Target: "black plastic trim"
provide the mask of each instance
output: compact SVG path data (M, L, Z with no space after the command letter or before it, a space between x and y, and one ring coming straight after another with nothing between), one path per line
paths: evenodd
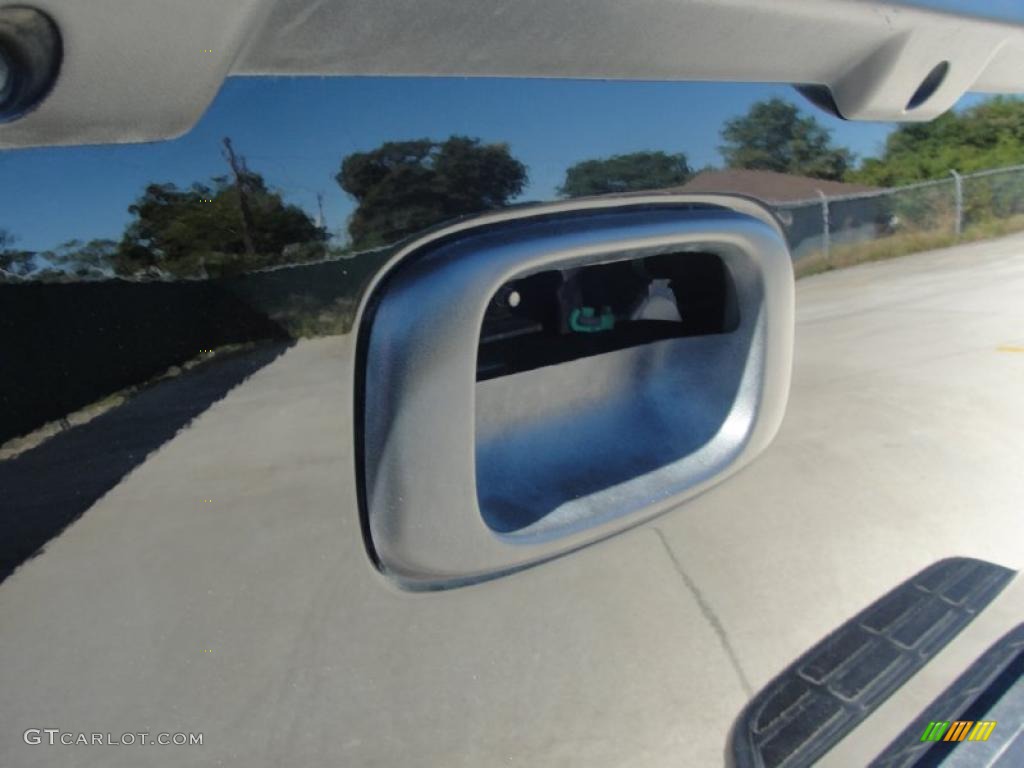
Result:
M970 558L952 558L938 561L888 593L809 650L768 685L745 707L732 733L733 762L740 768L787 768L810 765L843 738L952 640L1009 582L1016 572L994 564Z

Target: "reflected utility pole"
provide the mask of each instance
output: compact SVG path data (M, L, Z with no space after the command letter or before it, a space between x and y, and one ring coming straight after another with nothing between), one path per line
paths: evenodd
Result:
M243 243L247 254L250 258L255 255L255 251L252 234L254 228L251 210L249 204L247 187L248 183L248 170L245 166L244 159L240 161L236 156L229 137L225 137L223 141L224 147L224 155L234 175L238 192L242 223L242 233Z

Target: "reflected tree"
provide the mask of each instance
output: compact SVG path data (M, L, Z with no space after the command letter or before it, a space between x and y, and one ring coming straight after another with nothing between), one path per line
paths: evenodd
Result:
M38 254L39 260L45 268L33 275L34 279L57 279L63 276L69 276L84 279L96 279L112 276L114 263L118 252L118 241L106 239L95 239L85 243L75 239L62 244L52 251L44 251Z
M284 202L280 194L269 189L260 175L246 170L243 178L231 182L227 177L216 177L209 184L197 183L184 191L170 183L149 185L142 196L128 209L133 218L112 258L115 271L123 276L159 272L177 276L218 275L231 274L263 267L316 259L324 255L327 236L302 209ZM239 183L243 185L248 214L245 219L239 216Z
M37 280L98 279L109 277L198 277L230 275L270 266L322 260L328 254L328 234L299 207L285 202L280 193L269 188L261 175L249 170L243 158L236 156L228 139L224 142L233 175L220 177L182 189L171 183L152 183L128 209L132 217L121 239L70 240L51 250L36 253L13 250L15 239L6 229L0 229L0 277Z
M577 197L669 188L685 184L693 174L686 157L683 153L671 154L659 151L644 151L601 159L591 159L576 164L567 169L565 181L558 191L561 196L573 198Z
M726 121L721 130L722 144L719 149L728 167L771 171L840 181L854 162L854 155L849 149L833 145L830 132L812 116L803 116L795 105L780 98L755 102L744 116Z
M359 203L350 220L349 231L354 249L363 249L388 244L438 223L460 216L503 207L524 188L527 178L527 168L512 156L507 144L484 144L478 139L454 135L442 143L426 139L386 143L371 151L352 154L345 158L335 178L342 189Z
M881 157L865 159L860 168L848 175L852 180L883 186L895 186L936 178L948 178L951 168L962 173L1019 164L1024 156L1024 100L996 96L961 112L950 111L928 123L910 123L900 126L887 137Z
M26 276L34 269L35 255L32 251L18 251L14 247L18 239L8 230L0 227L0 281L11 277L18 278Z

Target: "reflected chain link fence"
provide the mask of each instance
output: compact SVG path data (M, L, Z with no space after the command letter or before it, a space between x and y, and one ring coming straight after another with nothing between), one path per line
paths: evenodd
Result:
M951 170L948 178L895 188L829 197L821 193L815 198L772 204L784 226L798 276L948 245L963 239L979 239L1024 229L1024 164L963 174Z

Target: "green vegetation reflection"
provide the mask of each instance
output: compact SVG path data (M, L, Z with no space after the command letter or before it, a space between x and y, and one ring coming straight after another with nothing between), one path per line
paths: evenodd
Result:
M331 240L320 211L315 216L286 201L226 138L222 148L226 173L182 187L154 180L128 208L131 218L120 239L71 240L47 251L19 250L16 232L0 226L0 281L75 281L116 277L139 279L217 278L276 267L336 259L395 243L442 222L506 206L515 201L528 183L528 167L503 143L487 144L473 137L453 136L440 142L426 138L391 142L341 158L333 179L357 204L347 224L348 241ZM1009 166L1024 160L1024 101L997 96L962 112L950 112L931 123L902 125L891 133L878 156L858 160L848 148L835 144L828 128L792 103L778 97L753 103L745 114L725 121L720 130L722 168L694 169L685 154L651 150L584 160L567 168L557 194L566 198L655 190L744 192L778 205L821 193L833 197L886 189L971 171ZM878 236L941 228L950 216L946 193L894 199L876 211ZM968 185L964 202L968 224L979 225L992 218L1009 218L1024 211L1021 195L1001 194L990 185ZM737 171L777 174L773 176L737 175Z

